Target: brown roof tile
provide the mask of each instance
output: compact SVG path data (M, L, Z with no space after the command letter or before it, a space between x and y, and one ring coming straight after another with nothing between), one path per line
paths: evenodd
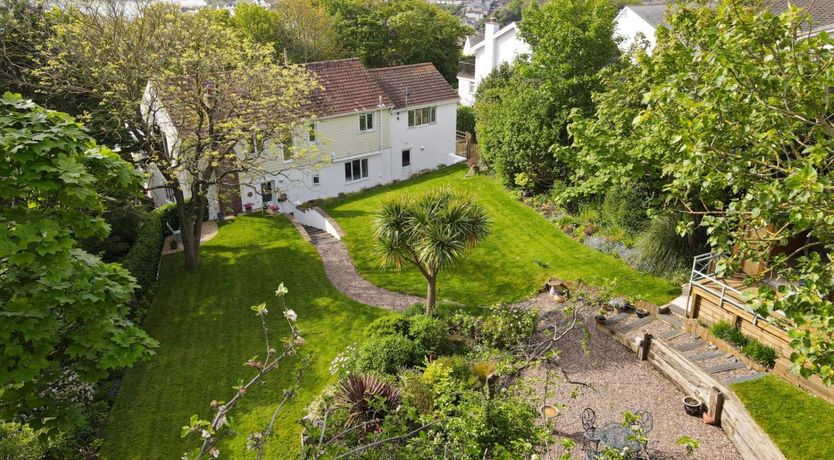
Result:
M324 87L324 91L317 91L313 96L313 101L316 113L320 116L324 116L376 109L380 103L380 96L384 106L391 107L393 103L357 58L325 61L305 64L307 68L315 74L320 84Z
M457 100L458 94L436 69L432 63L417 64L375 69L368 71L393 102L396 109L410 105L419 105L442 101Z

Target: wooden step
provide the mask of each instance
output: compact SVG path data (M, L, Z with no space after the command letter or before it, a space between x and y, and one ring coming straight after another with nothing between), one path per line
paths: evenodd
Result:
M738 369L745 368L745 364L739 361L731 362L710 367L703 369L708 373L712 374L717 373Z
M654 318L650 316L646 316L646 317L638 319L634 321L619 328L619 331L624 332L634 330L654 321Z
M759 372L749 375L732 378L723 380L722 383L726 385L730 385L743 382L755 380L764 377L767 373L762 372Z
M677 351L687 351L695 349L704 345L706 343L699 339L694 341L685 343L674 347Z
M628 313L620 313L610 318L605 321L605 324L610 326L628 317Z
M696 354L686 357L693 361L704 361L710 359L725 356L727 355L721 351L709 351L705 352Z

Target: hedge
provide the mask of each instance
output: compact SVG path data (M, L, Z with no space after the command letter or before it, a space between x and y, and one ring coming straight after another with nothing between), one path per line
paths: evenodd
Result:
M154 210L149 218L140 229L136 242L121 262L121 265L135 277L138 285L135 295L140 298L152 285L156 279L164 238L167 232L165 222L170 220L176 208L174 204L168 204Z

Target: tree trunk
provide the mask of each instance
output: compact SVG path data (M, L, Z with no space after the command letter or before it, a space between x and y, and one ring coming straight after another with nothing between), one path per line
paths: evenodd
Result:
M427 276L427 293L425 309L425 316L431 316L436 305L436 276Z
M195 271L199 265L199 251L202 228L204 209L206 205L206 201L204 197L196 196L192 195L191 201L186 202L184 195L180 190L176 190L175 195L180 223L180 231L185 259L185 266L188 271Z

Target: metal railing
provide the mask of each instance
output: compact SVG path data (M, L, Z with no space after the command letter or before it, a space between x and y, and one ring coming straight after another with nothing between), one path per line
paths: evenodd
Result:
M713 253L706 253L694 257L692 267L689 283L689 290L691 294L692 286L696 285L701 289L718 297L719 301L718 307L722 308L725 303L731 304L735 307L750 313L754 315L754 324L759 318L764 319L751 309L745 303L738 300L745 297L741 291L729 285L722 280L716 277L715 267L720 255ZM687 300L686 311L686 316L690 317L691 300L692 296L690 295ZM707 283L711 283L716 286L720 286L719 290ZM737 298L727 294L729 293L735 294Z

